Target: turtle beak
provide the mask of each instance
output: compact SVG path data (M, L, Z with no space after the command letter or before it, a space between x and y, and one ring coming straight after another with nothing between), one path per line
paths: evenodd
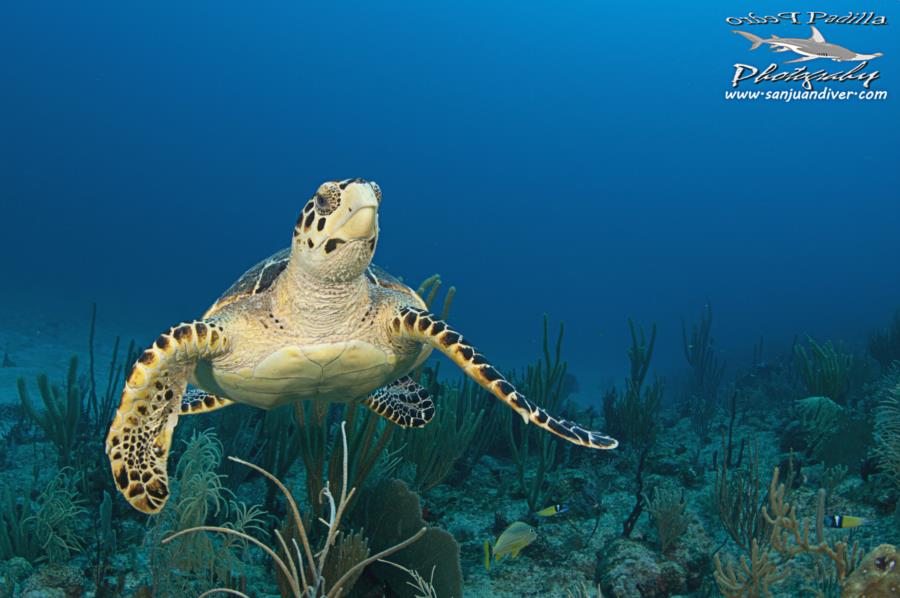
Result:
M343 201L347 207L347 214L344 221L337 227L335 232L348 241L358 239L368 239L372 237L377 227L377 214L379 205L373 188L367 183L354 183L345 188Z

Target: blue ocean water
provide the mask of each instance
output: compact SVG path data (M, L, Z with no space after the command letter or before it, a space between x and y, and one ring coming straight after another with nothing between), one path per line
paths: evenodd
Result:
M574 399L599 413L602 393L628 376L629 320L659 330L652 371L666 380L665 404L679 406L687 371L681 335L711 305L716 355L728 365L727 381L712 400L716 426L727 423L726 390L751 363L753 346L764 339L763 357L791 365L794 340L830 340L870 368L854 374L852 407L866 428L862 455L872 447L873 409L889 384L865 353L871 333L888 325L900 305L900 43L897 1L806 3L758 6L741 3L462 2L237 3L6 2L0 8L0 352L16 363L0 370L0 424L18 403L14 380L48 368L55 380L65 369L67 352L84 350L91 304L99 306L98 370L104 369L114 334L146 344L171 325L198 317L240 274L263 258L289 245L296 216L323 181L359 177L378 182L383 192L376 263L413 286L435 272L458 290L448 319L505 373L540 357L543 316L565 325L564 355L579 384ZM809 11L846 15L870 11L888 20L884 26L816 23L826 40L861 53L882 53L863 69L880 73L870 89L888 92L885 99L762 101L726 100L737 63L846 72L859 63L823 60L781 65L798 54L757 49L734 31L807 39ZM505 480L498 488L471 487L458 475L421 500L460 541L466 583L520 596L513 567L489 575L481 569L481 541L521 515L526 501L513 490L514 463L506 446L475 454L472 480ZM551 522L519 566L549 578L629 577L593 562L595 551L615 540L634 499L630 466L626 463L595 484L612 497L579 556L565 559L559 576L547 564L572 546ZM691 510L707 537L689 534L698 551L729 540L700 503L717 470L718 433L686 437L691 424L672 406L656 458L678 456L691 473ZM897 539L892 522L896 492L880 503L885 475L869 485L869 468L854 455L849 476L863 491L841 495L837 515L879 515L879 527L864 528L866 547ZM758 413L739 418L740 434L763 443L764 478L794 446L780 436L804 390L796 373L778 372L794 384L770 420ZM27 468L8 455L50 442L32 427L0 447L3 475ZM139 518L105 479L89 496L110 490L120 534ZM803 465L815 471L801 494L808 510L831 462L817 454ZM801 24L731 25L725 18L776 14L796 10ZM599 461L567 451L563 487L580 467L586 480ZM801 83L743 83L739 90L802 90ZM813 82L815 89L866 91L861 82ZM634 543L650 553L652 528L645 517ZM467 512L454 492L490 503ZM100 578L124 570L124 547L115 566L99 566ZM264 487L248 482L240 499L262 498ZM175 452L183 451L188 429L179 427ZM132 567L129 589L145 588ZM677 478L661 465L652 479Z
M714 307L720 347L733 362L744 359L760 335L776 347L800 333L858 342L892 315L900 289L896 102L753 103L724 101L736 61L769 58L732 32L724 17L747 15L745 7L718 3L605 5L597 3L407 3L323 5L214 3L144 5L13 3L2 8L4 228L0 241L7 300L75 314L93 300L116 321L138 321L153 332L201 311L249 265L287 244L298 210L323 180L360 176L380 182L385 194L377 262L411 282L436 272L459 289L453 315L458 326L508 367L533 355L543 313L568 324L567 348L576 375L599 380L623 369L627 318L660 325L659 367L680 365L680 319L693 320L707 301ZM894 92L898 43L891 21L887 26L822 26L846 47L883 51L876 88ZM894 3L867 6L892 20ZM834 2L828 11L844 15L859 8ZM808 28L781 24L782 37Z

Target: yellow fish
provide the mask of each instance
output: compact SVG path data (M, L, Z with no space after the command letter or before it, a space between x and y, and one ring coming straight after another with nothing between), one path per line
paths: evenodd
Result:
M826 517L824 522L826 527L847 529L845 528L853 528L861 525L865 523L866 519L859 517L835 515Z
M542 517L548 517L567 512L568 510L568 506L563 504L555 504L547 507L537 512L536 515Z
M537 537L535 530L527 524L520 521L516 521L509 526L497 539L492 549L491 548L488 541L485 541L485 568L490 571L491 555L493 555L493 561L498 562L509 555L514 559L517 558L521 550L533 542Z

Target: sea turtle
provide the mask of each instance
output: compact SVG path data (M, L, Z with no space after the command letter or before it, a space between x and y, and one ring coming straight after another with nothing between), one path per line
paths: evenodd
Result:
M436 348L450 358L471 378L532 423L575 444L598 449L616 448L616 440L553 416L527 399L454 329L428 311L425 302L402 282L371 264L378 237L378 211L382 197L378 184L359 179L323 183L304 207L294 227L292 245L251 268L214 303L200 319L176 325L158 337L137 359L123 389L120 404L107 436L106 447L116 485L134 508L151 514L162 509L168 497L167 458L178 416L215 410L237 402L268 409L305 399L338 402L361 401L376 413L403 427L423 427L433 417L434 403L428 392L407 375Z

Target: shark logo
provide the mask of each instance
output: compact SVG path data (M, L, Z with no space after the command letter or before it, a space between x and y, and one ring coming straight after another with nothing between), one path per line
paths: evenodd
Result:
M839 62L848 61L861 61L881 57L883 53L862 54L849 50L839 45L828 43L823 36L815 26L811 26L812 35L809 39L789 38L781 38L773 34L768 40L750 33L742 31L733 31L752 42L751 50L756 50L761 44L768 44L774 52L785 52L790 51L800 55L800 58L786 61L784 64L802 62L823 58Z

